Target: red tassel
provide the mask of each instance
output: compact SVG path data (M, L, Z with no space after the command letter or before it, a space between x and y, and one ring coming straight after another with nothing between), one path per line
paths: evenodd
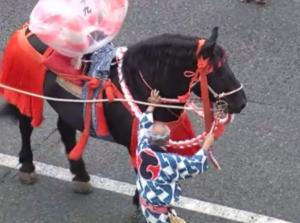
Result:
M71 160L77 160L81 158L84 151L89 138L89 133L91 124L92 108L92 104L90 103L86 103L86 108L84 124L84 130L78 142L74 147L70 153L69 152L68 158ZM96 79L92 79L89 83L88 88L89 86L89 90L87 99L91 99L93 95L93 89L94 89L99 85L99 81Z
M115 97L114 95L114 91L111 81L107 80L104 87L105 88L105 92L108 100L111 102L113 101Z
M85 149L87 142L89 138L89 134L91 118L91 114L92 104L90 103L86 103L86 108L84 124L84 130L78 142L77 143L68 155L69 159L72 160L76 160L80 159ZM91 98L93 93L92 89L89 89L88 95L88 99L90 99Z
M86 129L85 129L76 145L75 146L69 154L68 157L71 160L79 160L81 158L84 151L89 138L89 131Z

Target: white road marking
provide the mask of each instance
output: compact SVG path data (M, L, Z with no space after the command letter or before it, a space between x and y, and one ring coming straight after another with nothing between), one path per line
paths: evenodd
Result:
M220 205L202 201L186 197L181 197L181 201L175 206L183 209L217 217L234 221L245 223L292 223L287 221L286 221L250 212L236 209ZM124 195L133 196L135 189L135 185L128 183L101 177L91 175L91 182L94 188L105 190ZM41 175L65 181L71 181L71 175L68 169L47 164L39 162L35 162L36 168L36 172ZM11 168L16 169L18 164L18 159L17 157L0 153L0 165Z

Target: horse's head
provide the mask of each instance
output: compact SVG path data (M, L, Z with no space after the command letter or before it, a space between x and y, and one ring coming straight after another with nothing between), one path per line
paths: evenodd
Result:
M187 75L187 71L194 72L197 70L197 62L200 57L207 59L208 63L212 68L208 76L208 83L210 87L210 100L215 103L218 99L216 95L224 93L231 93L221 99L227 101L229 113L239 113L246 106L246 97L243 89L240 89L241 83L237 80L229 66L226 59L224 50L220 46L216 44L218 33L218 29L214 27L211 37L207 39L199 52L197 52L199 38L178 35L166 34L151 38L131 46L126 53L123 64L123 70L125 78L135 98L139 100L146 100L150 92L150 88L154 88L160 90L161 96L167 98L176 98L185 94L191 90L200 97L200 88L198 83L191 89L191 76Z
M241 84L237 79L231 69L229 65L226 57L225 52L218 44L217 46L218 29L219 28L215 27L210 38L206 40L204 45L198 53L197 58L202 57L205 59L208 59L209 66L211 66L211 71L208 75L208 82L210 89L210 101L215 102L220 98L228 103L228 113L240 113L242 109L246 106L247 101L246 96ZM193 89L194 93L200 96L200 88L197 84Z

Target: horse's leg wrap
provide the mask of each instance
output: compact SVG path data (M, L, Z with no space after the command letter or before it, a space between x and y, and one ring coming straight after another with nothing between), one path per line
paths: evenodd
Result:
M31 135L33 131L33 127L31 125L31 118L28 117L21 114L19 116L19 127L21 135L22 141L22 145L21 150L19 154L19 161L21 164L21 166L19 170L19 177L21 182L25 184L32 184L36 182L37 178L35 172L34 173L35 169L33 162L33 154L31 148L31 143L30 141Z
M71 173L74 174L73 182L74 184L74 191L78 193L86 194L92 192L92 188L89 182L90 181L90 177L86 170L84 162L82 159L80 159L75 161L73 160L69 160ZM57 126L59 131L61 135L62 142L64 143L67 155L72 149L76 143L76 130L66 123L63 119L59 117L58 119Z
M266 0L256 0L256 3L264 5L265 3L266 5Z

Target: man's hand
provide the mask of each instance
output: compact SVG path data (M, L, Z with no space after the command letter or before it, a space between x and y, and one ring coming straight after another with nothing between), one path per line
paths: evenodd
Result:
M155 89L153 90L152 90L149 99L148 97L148 102L152 104L159 104L161 101L161 97L159 95L159 91ZM153 112L155 107L154 105L150 105L147 109L147 112Z
M207 150L213 145L215 140L214 141L214 137L213 133L208 133L205 138L203 145L202 144L202 149Z
M148 99L149 104L150 103L157 104L161 102L161 97L159 95L159 90L154 89L154 90L151 91L150 96Z

